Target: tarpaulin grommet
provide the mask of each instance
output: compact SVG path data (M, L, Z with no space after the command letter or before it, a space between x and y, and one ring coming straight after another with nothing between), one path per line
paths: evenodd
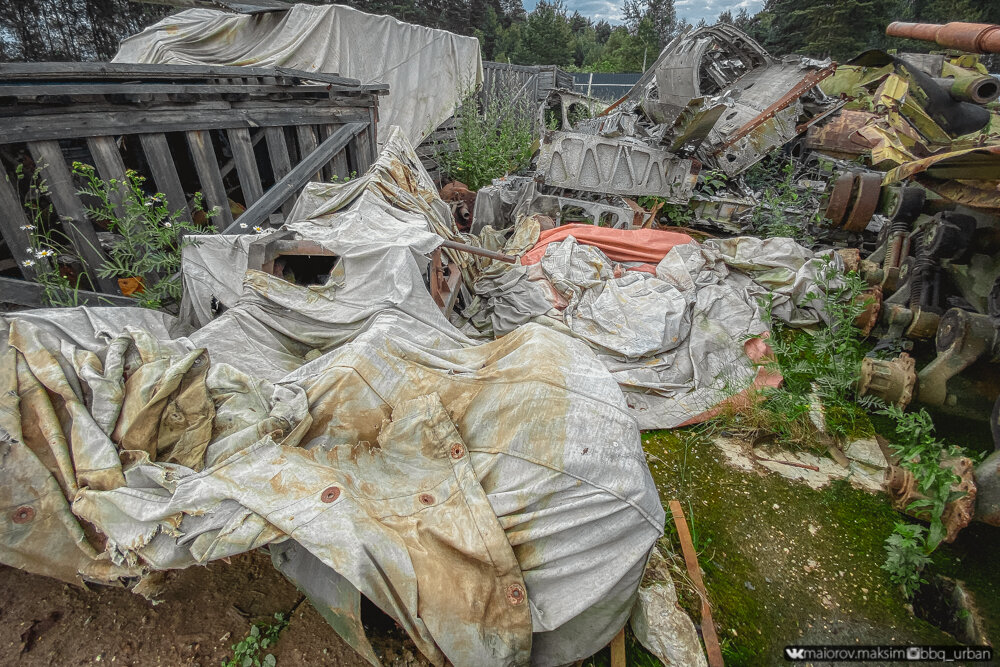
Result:
M418 499L422 504L426 505L430 505L434 503L434 497L429 494L425 493L419 495Z
M523 585L514 583L508 586L506 590L506 595L509 602L513 605L518 605L522 603L526 597Z
M465 453L465 449L463 445L459 443L456 443L451 446L450 452L451 458L456 459L463 457Z
M16 524L22 524L31 521L35 515L35 510L29 506L22 506L15 510L12 515L12 521Z
M322 492L321 497L322 502L326 503L330 503L334 501L339 497L340 493L340 489L336 486L332 486L327 488Z

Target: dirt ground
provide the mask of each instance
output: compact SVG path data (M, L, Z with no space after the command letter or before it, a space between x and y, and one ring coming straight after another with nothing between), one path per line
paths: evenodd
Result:
M232 654L230 647L245 636L253 623L273 620L273 613L295 611L288 626L282 633L273 652L279 665L334 665L349 667L367 665L329 626L291 584L274 569L267 554L254 552L231 559L168 574L161 595L162 601L154 605L138 595L122 589L94 586L89 590L0 565L0 665L81 665L97 663L119 666L190 665L216 667Z

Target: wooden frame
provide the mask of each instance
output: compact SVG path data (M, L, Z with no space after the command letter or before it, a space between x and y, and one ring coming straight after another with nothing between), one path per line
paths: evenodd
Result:
M145 65L117 63L0 63L0 151L7 175L0 183L0 229L6 249L0 249L0 261L15 262L26 280L34 279L33 266L27 266L27 219L13 169L18 160L26 168L38 167L45 179L51 201L94 289L109 294L118 294L116 281L95 275L105 258L94 224L88 217L69 166L75 160L93 163L100 178L122 180L129 167L145 175L151 191L164 193L170 209L191 221L190 197L202 191L206 207L220 209L214 225L230 234L266 226L277 210L287 215L295 196L310 179L340 177L366 171L377 154L377 97L387 92L386 85L366 85L340 75L302 72L283 68ZM10 281L0 282L0 301L20 303ZM246 209L235 222L232 209Z

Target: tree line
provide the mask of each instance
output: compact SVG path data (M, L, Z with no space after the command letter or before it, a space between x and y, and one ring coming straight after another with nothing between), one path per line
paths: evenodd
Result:
M573 70L604 72L639 72L654 61L662 48L675 36L692 27L705 25L704 19L694 26L678 15L673 0L624 0L620 25L570 12L562 0L542 0L528 13L520 0L339 0L343 3L374 14L389 14L401 20L479 38L484 59L526 65L556 65ZM926 51L933 45L889 38L883 33L887 24L894 20L940 23L954 20L1000 24L1000 0L768 0L755 16L744 9L722 12L716 19L742 28L775 55L795 53L844 61L871 47ZM0 61L109 60L116 52L121 39L172 13L172 8L121 0L0 0Z

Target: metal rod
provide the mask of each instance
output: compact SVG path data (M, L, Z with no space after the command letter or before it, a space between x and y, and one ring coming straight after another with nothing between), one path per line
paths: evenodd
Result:
M486 257L507 263L516 264L518 260L516 257L474 246L449 240L444 240L441 245L445 247Z

